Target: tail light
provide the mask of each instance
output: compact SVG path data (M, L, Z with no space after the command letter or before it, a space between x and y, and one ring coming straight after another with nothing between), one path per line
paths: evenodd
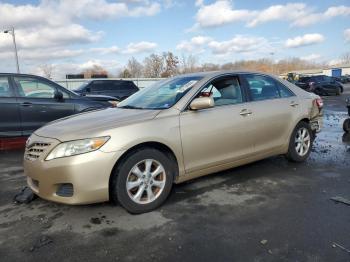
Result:
M321 109L322 109L324 104L322 98L319 98L315 99L315 102L318 108Z

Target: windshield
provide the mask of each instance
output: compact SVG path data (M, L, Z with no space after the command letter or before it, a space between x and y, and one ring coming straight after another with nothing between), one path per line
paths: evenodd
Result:
M171 107L183 97L199 80L203 78L202 76L189 76L185 77L179 77L163 80L141 90L118 104L118 107L122 108L141 109L166 109Z

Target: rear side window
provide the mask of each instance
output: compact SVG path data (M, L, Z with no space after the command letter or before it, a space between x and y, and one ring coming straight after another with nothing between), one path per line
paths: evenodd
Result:
M10 97L11 95L11 91L10 89L8 77L0 77L0 97Z
M277 82L277 86L280 94L280 97L284 98L294 96L296 95L288 88L281 83L279 82Z
M245 75L245 78L248 84L252 100L255 101L267 100L271 99L280 98L280 96L279 89L275 80L269 77L260 75Z
M90 87L91 91L101 91L106 90L106 86L108 86L103 82L105 81L93 81L89 87Z

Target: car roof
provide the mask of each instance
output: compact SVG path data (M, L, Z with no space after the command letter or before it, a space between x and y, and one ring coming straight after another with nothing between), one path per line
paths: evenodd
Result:
M210 78L222 75L229 74L260 74L270 76L275 78L279 76L277 76L269 73L256 71L240 70L221 70L217 71L212 71L200 72L185 74L183 74L175 76L176 77L193 77L197 76L199 77Z

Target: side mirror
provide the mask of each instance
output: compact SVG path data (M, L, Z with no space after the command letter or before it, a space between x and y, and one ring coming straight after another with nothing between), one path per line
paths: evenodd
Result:
M201 98L196 98L191 102L190 107L191 110L197 110L209 108L214 107L215 104L213 98L211 97L199 97Z
M90 93L91 92L91 88L90 87L86 87L85 91L86 93Z
M63 93L59 91L56 91L54 94L54 99L59 100L57 101L62 101L63 99Z

